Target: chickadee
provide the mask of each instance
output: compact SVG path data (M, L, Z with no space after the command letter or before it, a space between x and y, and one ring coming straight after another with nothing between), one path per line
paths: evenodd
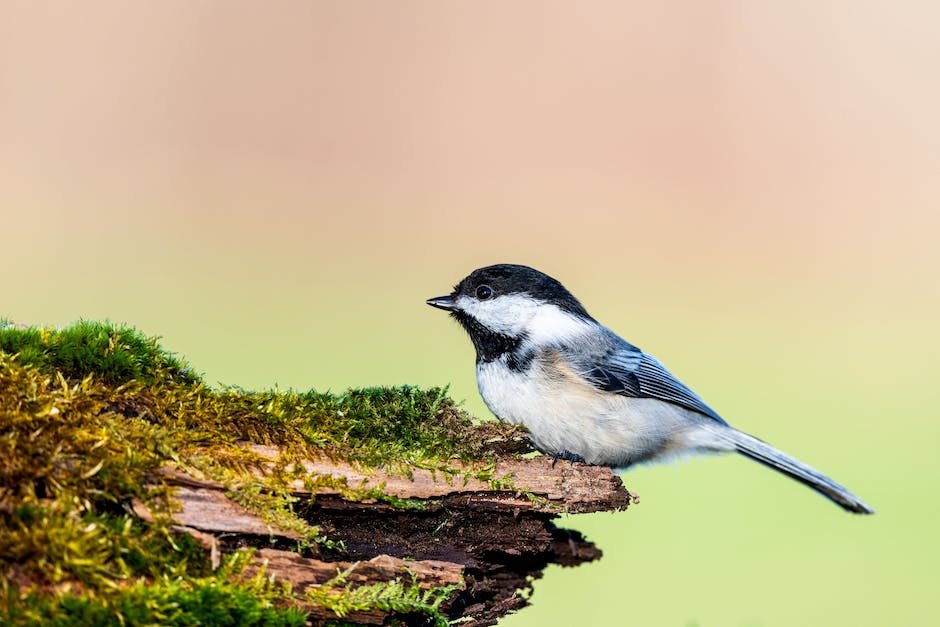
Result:
M731 427L694 392L675 377L659 361L595 321L576 298L556 280L527 266L501 264L477 269L459 283L450 295L428 299L427 304L448 311L466 329L475 348L478 388L487 406L500 420L523 424L530 431L532 443L545 453L574 461L623 468L639 463L659 461L690 453L737 452L807 485L849 511L868 515L874 511L847 489L812 468L757 439Z

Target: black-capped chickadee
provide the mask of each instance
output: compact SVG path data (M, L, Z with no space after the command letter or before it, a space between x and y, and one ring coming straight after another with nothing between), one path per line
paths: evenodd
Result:
M475 348L478 389L490 410L503 421L522 424L530 431L532 443L545 453L574 461L623 468L639 463L663 460L690 453L738 452L807 485L849 511L871 515L873 510L847 489L812 468L757 439L731 427L694 392L670 373L659 361L595 321L576 298L556 280L527 266L500 264L475 270L458 284L450 295L428 299L427 304L446 310L466 329Z

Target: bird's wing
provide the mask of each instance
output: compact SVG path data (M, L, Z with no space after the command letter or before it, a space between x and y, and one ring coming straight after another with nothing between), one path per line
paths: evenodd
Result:
M681 406L709 417L725 425L727 423L694 392L668 371L664 365L655 358L616 336L616 341L605 350L578 364L580 374L597 388L606 391L636 398L654 398Z

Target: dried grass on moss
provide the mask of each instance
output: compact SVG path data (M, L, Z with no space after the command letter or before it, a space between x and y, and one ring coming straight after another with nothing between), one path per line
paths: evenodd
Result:
M466 463L474 477L497 484L508 479L492 475L497 453L518 450L521 434L500 422L477 425L440 389L424 390L412 387L360 389L337 395L315 392L248 391L235 388L209 389L184 361L163 350L156 341L129 327L85 321L64 329L22 328L0 321L0 612L0 622L44 620L55 624L55 617L117 612L142 617L129 623L190 624L180 617L169 619L161 612L184 599L217 598L234 612L244 601L239 584L213 578L201 549L186 536L171 532L172 490L162 484L156 470L170 461L227 483L242 503L273 523L301 533L300 551L312 542L330 543L295 513L284 470L296 459L316 454L405 473L415 466L454 475ZM399 590L341 591L330 599L362 605L372 598L409 605L411 588ZM279 445L284 454L272 473L258 479L260 460L241 445L245 442ZM269 590L256 608L259 624L293 624L291 616L278 614L272 599L286 600L290 594ZM128 513L127 504L136 498L146 503L157 518L150 524ZM383 498L374 490L368 493L331 482L350 498ZM141 607L155 609L155 622L136 612ZM419 604L413 609L435 615L436 609Z

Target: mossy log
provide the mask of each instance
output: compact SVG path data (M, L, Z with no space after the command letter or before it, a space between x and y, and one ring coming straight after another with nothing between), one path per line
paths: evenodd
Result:
M580 535L553 525L561 514L621 510L633 499L610 469L553 461L533 451L523 430L497 421L476 421L440 388L360 388L337 395L315 391L248 390L207 384L191 367L134 329L86 320L62 329L17 326L0 319L0 624L190 625L195 624L290 626L339 623L415 625L487 624L527 603L522 593L549 563L573 565L599 558L600 550Z
M277 580L288 582L301 594L349 570L351 583L365 586L410 576L423 590L451 586L454 591L441 607L451 618L464 618L469 625L489 625L502 615L525 604L518 593L550 563L574 565L600 558L600 550L575 532L558 529L551 521L563 513L625 510L634 497L623 486L620 478L607 468L566 462L553 464L550 458L538 457L497 463L496 474L511 477L514 490L495 490L488 484L473 477L449 479L428 470L413 469L408 477L375 469L358 469L348 463L323 457L299 462L307 477L330 477L348 485L380 490L387 496L409 500L412 506L406 510L375 499L346 500L340 490L325 487L312 491L301 477L288 483L304 518L344 545L340 552L315 547L302 555L291 549L299 538L297 532L271 524L225 495L232 488L167 464L159 471L163 481L176 487L178 510L172 515L178 530L188 533L204 546L217 565L222 554L245 547L257 548L247 575L254 575L261 569ZM384 624L390 614L373 609L346 614L344 620L361 624ZM274 464L281 454L277 447L245 444L248 449ZM330 611L309 602L304 607L313 619L326 620L336 618ZM137 500L133 510L144 520L152 518L146 506ZM261 464L254 472L263 476L266 467Z

